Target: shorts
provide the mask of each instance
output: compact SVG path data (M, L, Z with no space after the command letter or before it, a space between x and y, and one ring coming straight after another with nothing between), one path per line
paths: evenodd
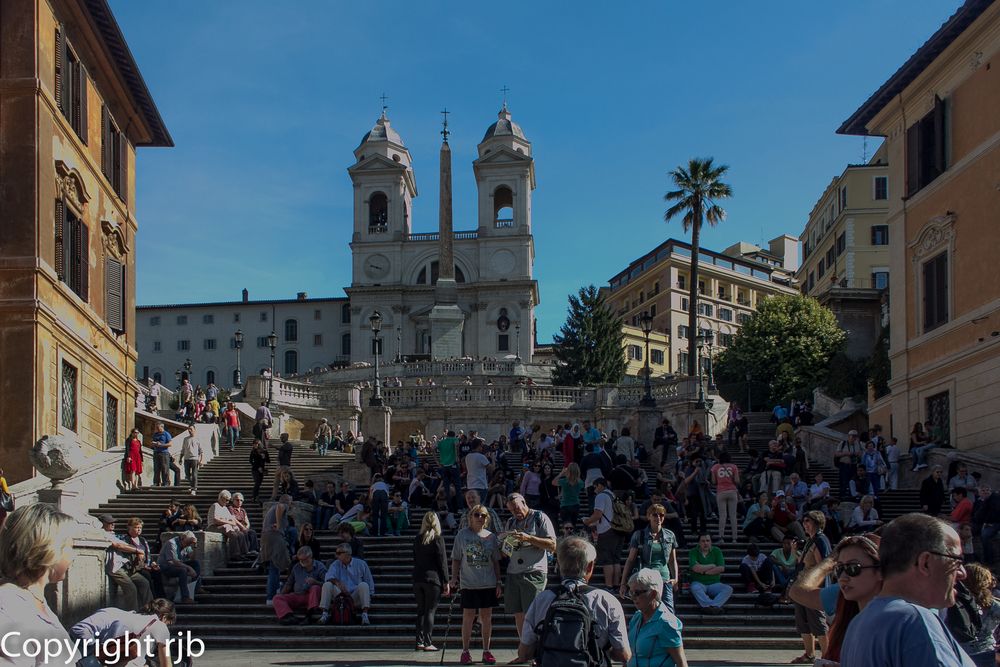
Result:
M495 586L490 588L474 589L461 589L460 593L460 604L462 609L492 609L499 604Z
M547 581L547 573L531 570L530 572L508 574L505 582L504 597L505 612L510 613L525 613L532 602L538 594L545 589Z
M811 634L817 637L825 637L828 631L828 626L825 616L822 612L808 608L797 603L794 606L794 614L796 631L800 634Z
M622 538L615 530L610 529L604 533L598 535L596 547L597 555L596 565L600 566L605 565L615 565L620 563L620 550Z

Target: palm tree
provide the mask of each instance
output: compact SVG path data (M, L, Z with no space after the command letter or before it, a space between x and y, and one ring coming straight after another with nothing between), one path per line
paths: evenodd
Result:
M727 165L713 165L713 158L692 158L685 169L682 165L669 173L677 189L664 195L664 200L672 205L665 211L664 218L667 223L683 212L682 224L684 232L691 231L691 257L688 336L688 375L693 376L697 373L697 354L698 278L700 242L700 233L703 220L714 226L726 218L726 212L715 201L733 196L731 186L721 181L729 169Z

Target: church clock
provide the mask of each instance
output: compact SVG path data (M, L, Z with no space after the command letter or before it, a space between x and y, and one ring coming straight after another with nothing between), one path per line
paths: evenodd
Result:
M382 254L375 254L365 259L364 272L367 277L374 280L382 279L389 274L390 266L390 260Z

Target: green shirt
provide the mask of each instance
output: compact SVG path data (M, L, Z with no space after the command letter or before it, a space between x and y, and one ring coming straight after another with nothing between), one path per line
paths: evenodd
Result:
M583 481L579 480L575 485L572 485L567 478L560 478L559 483L559 487L561 491L560 506L565 507L580 506L580 493L584 487Z
M689 567L693 567L696 565L709 565L724 566L724 557L722 551L717 547L713 546L706 556L702 554L700 548L696 547L690 550L689 555ZM710 574L698 573L691 571L689 574L691 582L698 582L707 585L718 583L721 581L721 574Z
M795 549L792 551L786 559L782 548L777 548L771 552L771 557L783 567L787 569L791 569L795 567L797 562Z
M438 442L439 462L441 466L449 467L456 465L457 438L453 437L446 437Z

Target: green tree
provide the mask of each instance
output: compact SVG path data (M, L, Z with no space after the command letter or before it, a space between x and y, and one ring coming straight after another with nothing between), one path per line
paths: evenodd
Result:
M772 403L810 395L813 389L824 384L828 377L831 359L843 350L847 335L840 327L833 313L813 298L799 295L783 295L765 298L736 335L731 346L718 355L715 364L717 381L727 398L741 400L739 387L745 396L747 373L757 383L768 382L767 400Z
M604 297L594 285L579 289L578 295L569 295L569 311L566 322L554 338L554 353L558 364L552 377L555 385L582 385L615 384L621 381L627 366L623 345L624 336L621 319L608 306Z
M727 173L728 165L713 165L713 158L692 158L686 168L682 166L668 173L677 189L665 194L664 200L672 204L663 215L667 223L683 213L682 224L684 232L691 232L691 253L688 336L688 376L696 375L698 358L695 335L697 331L699 258L701 225L706 221L713 227L726 218L726 212L715 201L733 196L731 187L721 180Z

